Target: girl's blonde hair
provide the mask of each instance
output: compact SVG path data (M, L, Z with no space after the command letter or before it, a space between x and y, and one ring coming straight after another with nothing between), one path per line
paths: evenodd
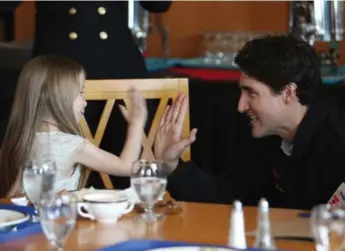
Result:
M82 136L80 126L74 115L73 108L73 103L80 91L80 84L85 78L85 73L83 67L73 60L61 56L53 55L47 55L34 58L25 65L19 77L8 125L0 154L0 170L1 176L0 193L0 197L11 196L20 189L23 170L26 163L29 160L32 150L36 133L40 129L43 117L50 117L55 120L60 131L71 134ZM85 185L88 174L86 168L82 168L82 175L79 186L81 187Z

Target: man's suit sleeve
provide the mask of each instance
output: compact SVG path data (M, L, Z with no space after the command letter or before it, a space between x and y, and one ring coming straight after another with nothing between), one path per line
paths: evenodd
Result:
M140 5L146 10L153 13L158 13L167 12L169 9L172 3L172 1L140 1Z
M261 197L269 197L272 190L272 171L266 163L252 164L255 160L253 157L252 161L238 165L234 164L228 167L225 173L218 175L213 175L209 174L192 162L183 162L181 159L177 168L169 175L168 180L167 189L176 200L185 201L230 204L236 199L241 201L246 205L256 205L258 201Z
M181 159L177 168L172 172L168 178L168 185L167 189L174 198L181 201L208 202L214 202L225 203L232 200L232 197L229 193L225 196L219 193L219 184L216 182L227 182L223 179L220 181L219 177L212 176L208 174L192 162L183 162Z

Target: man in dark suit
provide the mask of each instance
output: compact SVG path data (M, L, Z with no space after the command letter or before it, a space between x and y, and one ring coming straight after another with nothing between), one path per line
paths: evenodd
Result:
M241 70L240 86L241 92L238 104L238 112L247 114L250 120L253 143L245 146L238 144L237 152L229 153L228 171L220 176L210 176L191 162L183 162L179 158L184 149L196 139L196 129L192 130L189 138L182 139L182 125L186 109L186 98L180 97L162 120L161 125L157 133L154 147L156 158L166 161L168 170L172 173L168 179L168 190L178 200L224 203L231 203L236 198L248 205L256 205L261 197L266 197L273 207L308 209L319 203L327 203L332 195L345 179L345 116L326 104L316 102L317 91L321 81L321 77L319 60L314 48L305 42L289 36L269 36L249 41L236 57L235 61Z
M128 25L128 1L36 1L36 21L33 56L48 54L57 54L69 57L82 64L87 74L87 79L124 79L147 78L148 76L143 55L138 48ZM116 105L115 106L105 132L101 147L116 154L120 154L126 133L126 123ZM104 106L104 102L89 102L85 117L94 133ZM139 1L140 5L146 10L153 13L167 12L171 5L172 1ZM14 9L21 1L15 2L0 2L0 9ZM114 182L117 188L123 188L128 186L128 179L120 178ZM94 174L89 184L98 187L102 186L98 177ZM149 108L153 105L148 104Z

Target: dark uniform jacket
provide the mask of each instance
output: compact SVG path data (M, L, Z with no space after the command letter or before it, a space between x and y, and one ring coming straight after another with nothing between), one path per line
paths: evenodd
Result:
M34 55L53 53L60 54L71 57L83 65L88 75L88 79L103 78L142 78L147 77L143 56L136 45L131 32L128 26L128 1L60 1L56 2L44 1L38 1L36 4L36 28L34 48ZM156 1L149 2L141 1L141 5L147 10L153 12L162 12L167 11L171 3L170 1L154 2Z
M260 198L266 197L272 207L279 207L305 209L309 209L314 205L321 203L327 203L337 188L345 179L345 116L333 108L325 105L318 104L311 106L302 121L293 142L293 151L291 156L285 155L281 148L281 139L277 137L269 137L261 139L253 139L252 144L244 149L239 149L239 153L229 153L229 167L226 173L217 177L209 175L191 162L180 162L177 168L168 179L168 191L178 200L220 203L232 203L234 199L239 199L247 205L257 205Z
M36 21L33 56L45 54L60 54L71 58L83 65L88 75L88 79L123 78L145 78L147 75L143 57L136 44L128 25L128 1L36 1ZM148 11L157 13L167 11L171 5L171 1L140 1L141 6ZM7 2L0 2L0 10L8 10L15 9L21 1L15 1Z

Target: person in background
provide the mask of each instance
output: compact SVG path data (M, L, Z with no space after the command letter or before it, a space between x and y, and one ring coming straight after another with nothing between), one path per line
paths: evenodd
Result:
M33 56L53 53L66 56L82 64L88 74L88 79L111 79L134 78L146 78L148 77L143 56L139 50L136 44L131 31L128 27L128 1L36 1L36 26L33 50ZM150 12L157 13L166 12L171 5L171 1L139 1L142 7Z
M0 197L12 196L23 192L22 179L22 173L27 162L34 161L40 164L49 161L55 161L58 170L56 178L56 191L73 190L84 187L88 173L86 167L96 171L123 176L130 176L133 161L138 160L141 150L141 144L144 126L146 122L147 112L144 99L137 91L131 90L130 94L131 108L127 116L128 126L126 141L120 155L116 156L97 147L82 136L79 121L83 116L87 104L83 96L84 83L86 75L81 65L72 60L61 56L49 55L35 57L25 65L20 75L8 127L0 154L0 169L2 180L0 187Z
M235 61L241 71L239 86L241 90L238 105L238 112L247 114L251 125L251 132L255 142L252 146L239 147L236 153L229 153L229 169L221 176L211 176L191 162L184 162L179 158L184 149L196 140L196 129L192 130L188 138L182 138L182 125L187 107L187 97L180 96L172 106L166 111L156 135L154 149L156 158L167 162L170 173L168 181L168 190L176 200L221 203L231 203L237 198L247 205L257 205L260 198L266 197L272 207L308 209L317 204L329 202L333 194L345 179L345 116L334 108L316 99L318 88L322 84L319 59L313 47L307 43L291 36L268 36L249 41L236 56Z
M145 64L144 57L138 48L128 25L128 1L36 1L36 21L33 51L33 57L49 54L61 55L72 59L81 64L87 73L87 79L131 79L148 78L148 73ZM120 154L126 134L126 123L116 105L109 120L101 145L102 148L115 154ZM105 103L100 101L91 101L85 115L92 132L95 133ZM168 11L173 1L139 1L141 6L146 10L152 13L162 13ZM104 187L98 173L92 173L89 185L99 188ZM125 178L117 178L111 177L116 188L124 188L129 186L129 180ZM13 2L0 2L0 9L16 8L21 1ZM147 103L149 111L154 109L154 104ZM148 121L153 119L150 111ZM117 100L116 104L120 104Z

